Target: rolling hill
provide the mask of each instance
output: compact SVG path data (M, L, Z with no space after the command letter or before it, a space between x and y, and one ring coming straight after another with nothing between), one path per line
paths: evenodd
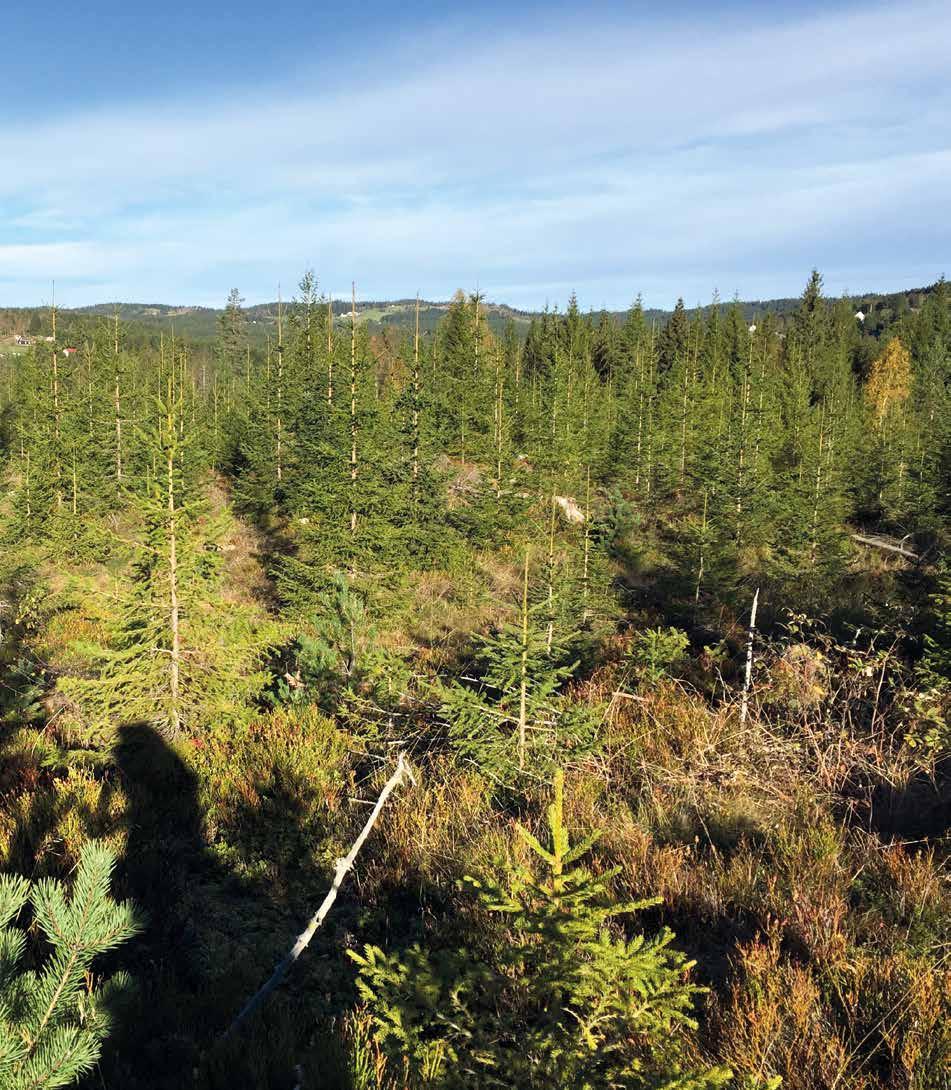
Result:
M217 337L223 308L155 303L108 302L59 311L65 317L100 316L111 319L117 312L122 322L140 327L144 333L162 331L195 342L211 342ZM872 332L887 325L904 310L917 309L924 297L934 289L933 285L894 293L867 292L849 296L850 303L867 315L865 330ZM414 323L415 299L404 298L395 300L369 300L356 303L357 320L379 330L390 328L411 330ZM47 313L45 308L0 308L0 334L46 331ZM247 306L245 310L252 346L263 346L276 328L277 301ZM498 333L511 321L522 335L538 312L520 310L503 303L484 301L483 311L491 328ZM795 297L764 300L740 300L739 305L745 319L753 320L767 312L783 315L793 312L800 300ZM420 304L420 328L425 333L433 332L449 308L451 301L422 300ZM347 322L351 305L344 300L334 300L332 306L336 322ZM664 324L673 311L653 308L644 311L649 319ZM623 320L624 311L607 312L614 321ZM731 305L727 299L720 305Z

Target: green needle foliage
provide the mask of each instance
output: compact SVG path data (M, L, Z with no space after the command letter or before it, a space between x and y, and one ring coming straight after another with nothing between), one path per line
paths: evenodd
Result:
M54 878L32 883L20 876L0 875L0 1082L6 1090L51 1090L73 1083L96 1064L109 1028L109 1005L128 984L126 977L115 975L105 986L93 987L89 971L94 959L130 939L139 929L131 904L114 902L108 893L114 860L108 849L94 841L85 845L71 891ZM27 956L27 934L12 924L29 901L36 922L51 951L39 967L25 970L20 966Z
M308 272L292 300L246 308L235 289L218 323L202 307L121 325L122 307L0 317L0 758L0 857L16 872L51 874L89 838L128 830L131 894L163 923L146 952L149 1018L132 1018L102 1060L102 1084L152 1090L289 1085L338 1085L314 1064L344 1061L313 1027L352 1026L366 1046L360 1086L683 1087L722 1080L693 1061L693 989L668 934L638 936L631 905L616 903L609 861L624 860L630 887L674 894L678 937L719 987L703 1004L702 1041L742 1079L782 1075L789 1090L938 1086L946 1057L948 912L940 837L947 823L951 661L951 589L946 570L951 510L951 301L945 284L895 297L829 301L815 272L800 299L644 312L585 314L576 300L530 317L461 293L447 306L329 300ZM442 928L425 946L362 954L366 1009L351 1016L352 982L331 957L312 957L218 1082L208 1045L242 981L304 911L358 814L366 775L384 745L408 749L425 776L417 795L388 810L365 881L339 909L345 929L386 924L398 936L437 912ZM603 806L611 848L568 844L558 795L547 835L515 842L515 865L453 899L457 876L477 874L559 768L578 782L578 810ZM758 586L761 606L747 714L735 730L750 601ZM121 727L150 735L180 775L132 758ZM106 1005L81 986L65 1026L94 1030ZM46 1047L12 1031L0 1085L20 1085L8 1066ZM40 914L19 968L45 973ZM3 991L6 1026L30 1014L12 984ZM13 929L3 941L15 955L24 937ZM27 894L6 884L13 913Z
M917 675L921 688L915 701L921 725L909 734L908 741L914 746L923 744L929 748L943 754L951 751L951 650L951 571L945 566L938 575L936 592L931 596L932 614L930 630L924 637L924 653L917 669Z
M504 941L481 961L478 950L430 953L415 945L403 956L387 955L374 946L351 955L360 967L358 987L373 1016L377 1038L394 1063L405 1062L413 1086L455 1086L589 1090L648 1087L691 1090L722 1085L730 1079L730 1071L690 1063L681 1031L694 1027L693 1004L701 989L686 980L692 964L671 946L674 935L666 928L653 937L624 935L618 920L658 902L654 899L618 902L609 887L619 868L595 875L580 862L598 841L598 833L572 846L564 823L563 774L558 773L548 816L549 842L545 846L521 824L515 829L532 854L529 862L511 868L504 881L466 879L481 909L505 929Z
M473 764L500 785L509 786L525 775L547 775L569 755L577 758L592 751L598 738L599 720L594 710L583 704L572 703L562 691L567 680L573 676L578 662L566 663L562 647L554 642L544 616L545 602L533 606L529 600L529 559L526 553L519 621L503 625L497 633L480 637L476 660L479 678L474 684L457 682L445 687L442 709L454 748L462 760Z
M227 526L210 511L202 484L200 454L185 422L183 398L179 395L154 403L154 426L149 438L156 471L148 473L143 493L131 501L141 529L131 578L119 614L113 616L107 646L91 648L97 676L64 678L62 690L78 703L95 725L124 720L151 721L173 737L200 720L232 724L269 681L269 674L260 667L269 639L273 637L272 626L256 624L241 607L215 608L222 584L222 562L217 546Z

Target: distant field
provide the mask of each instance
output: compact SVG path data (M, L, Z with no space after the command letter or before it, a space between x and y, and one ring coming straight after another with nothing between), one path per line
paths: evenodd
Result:
M411 303L398 303L385 306L371 307L357 311L357 323L379 328L392 327L410 331L415 327L415 305ZM513 321L523 333L531 319L527 316L500 312L497 308L486 307L485 317L490 328L499 333L509 321ZM422 306L420 310L420 328L422 333L431 333L445 316L448 308L444 306ZM335 324L346 326L349 322L349 314L344 312L335 315Z
M29 347L17 345L13 343L12 338L7 337L0 340L0 358L7 358L22 355L30 351Z

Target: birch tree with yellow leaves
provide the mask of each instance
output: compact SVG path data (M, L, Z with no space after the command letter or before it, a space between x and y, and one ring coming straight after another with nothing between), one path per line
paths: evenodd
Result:
M869 415L871 454L868 465L873 476L873 493L877 498L877 504L886 519L900 519L907 505L909 449L911 434L911 421L908 407L913 381L911 358L909 351L897 336L889 340L880 354L872 363L864 393Z

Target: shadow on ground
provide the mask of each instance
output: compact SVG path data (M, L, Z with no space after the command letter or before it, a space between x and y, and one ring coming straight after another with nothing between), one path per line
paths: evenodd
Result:
M116 957L135 979L133 1001L116 1011L115 1028L91 1086L176 1090L186 1085L211 1090L239 1087L289 1089L296 1085L298 1064L314 1070L314 1052L321 1057L321 1086L342 1085L342 1060L313 1017L313 1005L295 1002L294 992L307 982L299 977L238 1035L222 1045L221 1035L243 1003L269 973L295 936L295 913L266 879L238 877L207 843L200 807L198 779L178 751L148 724L122 726L115 748L111 789L121 788L126 800L127 851L117 870L116 893L133 899L146 918L145 932ZM294 823L293 785L284 785L283 806L247 814L247 831L252 844L260 821ZM328 875L302 864L292 878L293 884L319 897L326 888Z

